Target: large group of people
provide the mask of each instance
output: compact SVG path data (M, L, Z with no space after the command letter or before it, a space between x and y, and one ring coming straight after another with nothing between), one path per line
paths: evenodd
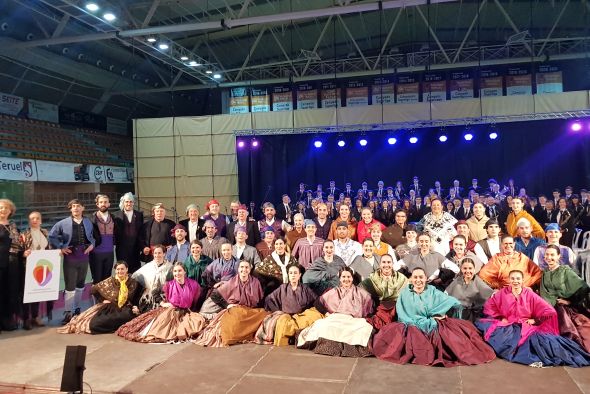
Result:
M230 215L221 214L219 201L210 199L202 216L196 203L186 207L186 218L177 223L167 218L164 204L152 205L150 218L144 222L142 213L134 209L135 197L130 192L122 196L117 213L112 213L107 195L96 196L96 211L86 218L82 201L72 200L68 205L71 215L56 223L47 233L41 226L41 213L29 214L29 229L21 233L9 221L16 208L10 200L0 200L0 312L4 330L15 329L18 318L26 329L43 324L37 304L22 304L23 275L26 259L32 250L59 249L63 255L64 309L60 333L115 333L126 340L148 343L192 342L202 346L226 346L244 342L281 346L292 345L324 355L358 357L374 356L390 362L442 366L471 365L489 362L496 357L533 366L568 365L578 367L590 365L590 287L579 275L587 257L575 255L569 235L584 226L589 204L585 190L581 199L567 190L564 197L556 193L557 216L539 215L538 205L511 181L504 189L491 180L489 193L479 188L475 179L467 193L456 180L446 194L437 182L427 195L416 177L407 195L400 181L391 189L379 182L377 192L369 191L366 184L353 197L349 183L341 194L331 181L326 200L320 187L310 196L303 183L295 198L303 208L292 207L286 194L277 206L265 201L260 217L252 217L254 208L232 201ZM92 278L92 306L83 311L81 300L89 267ZM546 210L550 200L537 200Z

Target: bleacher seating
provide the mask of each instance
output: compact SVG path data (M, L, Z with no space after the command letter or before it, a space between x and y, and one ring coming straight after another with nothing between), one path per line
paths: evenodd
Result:
M60 125L49 122L18 118L6 115L0 115L0 155L43 160L90 164L120 166L131 166L133 161L132 148L132 142L129 138L86 129L70 129Z

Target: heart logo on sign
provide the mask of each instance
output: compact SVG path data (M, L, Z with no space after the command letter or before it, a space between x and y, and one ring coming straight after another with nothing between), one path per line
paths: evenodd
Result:
M51 262L43 259L38 261L35 266L33 270L33 276L36 282L42 287L46 286L50 282L52 278L52 274L53 266Z

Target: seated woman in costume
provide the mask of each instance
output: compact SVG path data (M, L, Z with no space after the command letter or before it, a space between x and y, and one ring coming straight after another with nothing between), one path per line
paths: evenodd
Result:
M238 274L214 290L211 295L210 299L217 307L218 312L198 338L196 343L202 346L219 347L228 346L239 342L252 341L258 328L268 313L264 309L259 307L263 301L263 292L259 280L251 275L251 264L247 261L240 261L238 268Z
M253 275L260 281L265 296L271 293L282 284L288 283L288 278L287 267L292 264L297 264L297 260L287 251L287 245L284 239L280 238L274 239L274 251L255 267Z
M338 256L334 254L334 242L330 240L326 240L323 245L323 257L320 257L314 260L312 264L305 272L302 279L303 283L308 285L314 290L317 295L321 295L327 290L338 287L339 283L339 275L342 268L346 267L345 262Z
M396 303L396 311L398 322L389 323L374 336L373 343L373 353L380 359L399 364L413 363L414 364L450 367L461 365L473 365L488 362L496 358L493 350L485 343L472 323L458 318L461 312L461 305L459 301L438 290L434 286L427 284L427 277L423 268L414 268L410 280L411 284L403 289Z
M157 308L162 300L163 292L163 287L167 280L171 279L172 269L172 263L165 261L164 257L166 248L162 245L156 245L153 249L153 260L143 266L132 275L132 279L136 280L144 289L138 304L140 314L151 310Z
M373 302L370 294L365 290L353 284L353 270L349 267L344 267L339 274L340 286L328 291L318 298L315 305L319 312L325 314L325 318L317 320L309 327L305 328L299 335L297 339L297 347L313 349L315 353L335 356L356 357L368 357L371 353L368 347L373 327L364 319L373 312Z
M476 275L476 264L473 259L469 257L464 257L460 263L460 273L445 290L447 294L459 300L463 307L462 314L462 319L469 320L473 322L477 319L483 317L482 313L484 304L492 295L494 290L489 287L483 280Z
M201 287L206 287L205 279L203 278L203 274L208 266L213 260L208 256L202 254L202 244L200 240L195 239L191 242L190 247L190 254L184 262L184 265L187 271L187 277L194 280L198 282Z
M476 322L477 327L484 333L484 338L494 349L498 356L512 362L533 366L556 366L563 365L578 367L590 365L590 354L585 351L573 340L559 335L557 313L553 307L530 289L524 286L523 273L518 270L514 270L509 273L510 285L496 293L484 304L484 313L488 318L481 319Z
M296 263L288 265L287 269L289 282L281 285L268 296L265 298L265 309L272 314L266 317L256 333L255 340L257 344L273 344L276 346L287 346L297 332L309 326L315 321L324 317L313 305L317 297L313 290L306 285L301 283L302 272L303 268Z
M549 269L544 272L539 293L543 299L555 307L558 317L559 330L561 335L574 340L588 352L590 352L590 288L587 283L576 274L568 265L561 265L560 246L554 245L547 245L543 258Z
M462 235L456 235L451 242L451 251L447 254L446 258L457 266L457 268L461 268L461 263L465 258L469 258L475 266L475 275L479 272L483 264L477 256L471 251L467 250L467 239ZM455 274L452 270L446 270L446 272L442 272L439 276L443 283L442 288L446 289L456 277L459 273Z
M57 330L60 333L85 333L90 334L113 333L122 325L133 319L139 312L138 307L132 304L135 302L140 289L137 281L129 277L127 263L123 261L118 261L115 266L115 276L106 279L92 286L91 291L92 295L96 298L97 303L79 315L75 316L70 322Z
M379 267L380 256L374 253L374 242L371 238L367 238L363 240L362 245L363 254L355 257L349 266L353 269L355 273L354 275L356 283L360 283L363 280L369 277L370 274L376 271Z
M173 265L173 279L165 284L163 290L163 298L158 308L143 314L121 327L116 333L128 340L147 343L173 343L193 338L206 326L206 321L200 314L191 311L201 292L201 288L197 281L187 277L186 269L183 263L178 262Z
M370 274L369 277L362 281L360 285L363 288L372 296L374 302L377 306L375 314L366 320L378 330L395 319L395 304L402 289L407 285L408 281L405 275L393 269L394 259L390 254L384 254L381 258L378 270Z

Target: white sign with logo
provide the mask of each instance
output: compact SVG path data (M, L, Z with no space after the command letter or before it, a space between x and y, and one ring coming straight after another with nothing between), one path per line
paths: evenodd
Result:
M59 123L59 111L57 105L47 103L35 100L29 99L28 102L28 117L31 119L35 119L55 123Z
M26 262L25 283L23 303L50 301L57 300L59 295L60 280L61 272L61 261L60 250L34 250L27 258Z
M28 159L23 159L0 157L0 179L7 180L32 181L36 181L37 177L35 161Z
M21 112L24 106L24 98L4 93L0 93L0 113L16 116Z

